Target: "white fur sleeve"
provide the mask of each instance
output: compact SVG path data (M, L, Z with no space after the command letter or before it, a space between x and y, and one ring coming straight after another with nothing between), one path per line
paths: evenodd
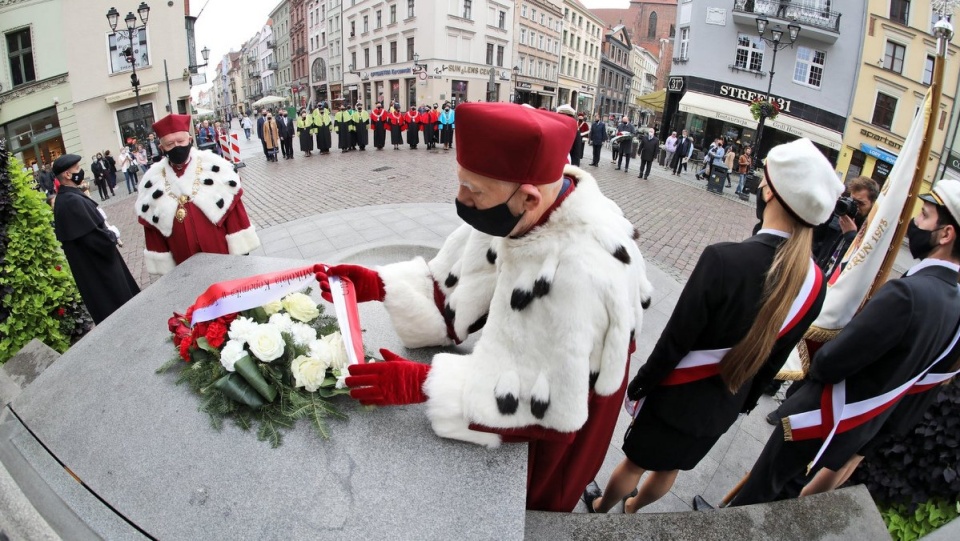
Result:
M417 256L414 260L384 266L377 269L383 281L386 293L384 303L396 331L404 345L409 348L416 348L430 346L450 345L454 342L448 337L445 319L434 302L434 279L424 259Z

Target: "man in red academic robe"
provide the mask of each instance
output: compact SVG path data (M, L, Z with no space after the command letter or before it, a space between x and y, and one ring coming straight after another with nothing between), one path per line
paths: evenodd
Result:
M160 138L160 146L165 156L145 173L139 184L136 205L138 220L144 228L145 239L144 264L150 274L165 274L197 252L240 255L247 254L261 245L260 241L248 217L241 199L243 193L238 176L230 162L208 151L194 149L190 133L190 116L171 114L153 124L153 130Z
M601 194L596 182L587 172L565 164L575 123L572 118L507 103L464 103L458 107L457 151L459 187L455 206L466 224L454 231L430 263L420 258L372 269L351 265L332 266L328 273L351 278L361 301L382 300L403 343L409 348L456 344L481 328L483 332L469 354L438 353L429 365L409 361L383 350L385 361L351 366L347 382L353 397L366 404L395 405L426 402L426 412L437 435L492 447L508 442L528 442L527 509L571 512L584 486L600 468L607 451L624 396L629 352L651 292L632 226L615 204ZM321 287L329 291L321 275Z

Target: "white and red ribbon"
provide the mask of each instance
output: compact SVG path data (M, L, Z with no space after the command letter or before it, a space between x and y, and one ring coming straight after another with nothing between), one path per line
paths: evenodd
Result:
M330 285L331 295L334 302L335 311L349 360L349 365L365 363L365 355L362 340L362 329L360 325L358 307L355 286L349 279L337 276L329 276L328 281Z

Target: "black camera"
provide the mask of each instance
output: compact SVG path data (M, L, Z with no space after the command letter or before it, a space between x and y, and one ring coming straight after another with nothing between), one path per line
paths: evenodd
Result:
M842 196L837 200L833 214L839 217L846 215L852 219L857 217L858 211L858 203L854 198Z

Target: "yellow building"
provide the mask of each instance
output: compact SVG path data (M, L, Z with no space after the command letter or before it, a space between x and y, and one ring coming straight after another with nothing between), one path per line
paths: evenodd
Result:
M927 1L893 0L868 0L868 11L861 61L851 113L848 117L837 168L838 173L844 180L861 175L873 178L882 185L895 162L916 112L921 105L931 82L936 43L931 30L938 19ZM948 48L939 111L935 118L937 124L925 173L923 191L929 188L937 167L955 100L960 62L960 42L956 33Z

